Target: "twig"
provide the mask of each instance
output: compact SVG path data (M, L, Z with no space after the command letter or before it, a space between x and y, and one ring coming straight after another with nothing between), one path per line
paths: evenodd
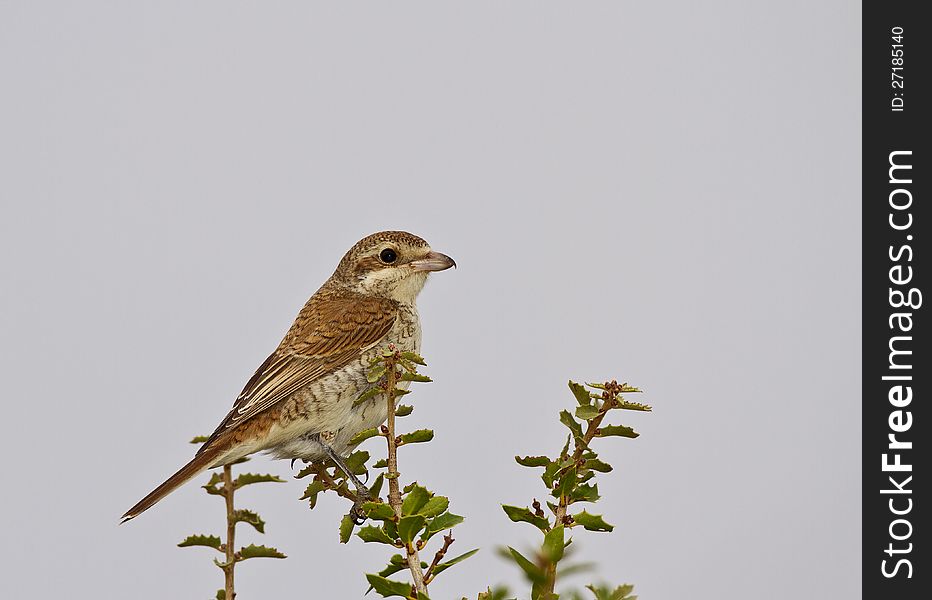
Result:
M599 410L599 414L589 422L586 430L581 440L574 440L575 448L572 458L572 465L577 464L580 460L584 451L588 448L592 440L599 432L599 427L602 421L610 409L614 407L616 402L615 398L617 394L614 389L610 392L606 391L603 395L603 403ZM566 497L562 494L557 508L555 526L565 524L568 505Z
M448 534L443 536L444 543L442 547L438 550L424 576L425 584L429 584L433 577L433 572L435 568L445 555L449 548L455 540L452 536L452 531Z
M602 395L602 404L597 415L588 422L587 428L582 438L574 440L574 449L571 466L577 465L581 459L583 452L588 448L590 443L599 432L599 427L610 409L616 406L617 402L616 398L621 388L614 380L608 386ZM562 525L569 525L567 517L568 501L566 495L561 494L555 513L554 527ZM553 596L556 580L556 564L549 564L545 573L545 593L544 598L549 598Z
M226 561L223 568L225 579L225 596L226 600L235 600L234 581L234 569L236 561L235 548L235 532L236 522L234 516L234 487L232 477L232 467L226 464L223 468L223 476L224 494L226 507L227 529L227 533L225 545L225 551Z
M386 391L387 405L386 436L388 448L387 455L387 476L389 489L388 502L399 520L402 516L402 500L398 481L399 475L397 463L397 449L398 441L395 434L395 412L396 386L398 381L397 362L397 351L394 357L389 357L386 361L387 370L386 379ZM412 544L408 543L405 548L406 552L406 560L413 579L415 590L426 595L427 589L424 575L421 568L421 563L417 549Z
M338 484L329 474L325 465L316 462L311 465L315 474L323 483L327 489L332 489L339 496L355 502L358 496L351 491L344 485Z

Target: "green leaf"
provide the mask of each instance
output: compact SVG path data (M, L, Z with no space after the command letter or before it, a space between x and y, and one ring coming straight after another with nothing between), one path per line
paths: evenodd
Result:
M404 598L409 598L412 592L412 586L408 583L391 580L376 574L366 574L366 578L372 588L383 597L392 597L396 596Z
M296 479L300 479L312 474L316 474L315 466L318 464L313 462L305 465L294 477Z
M577 485L570 493L570 499L574 502L595 502L600 498L597 485L594 484L590 485Z
M561 451L559 456L562 458L568 458L568 451L570 443L573 438L572 434L568 434L566 441Z
M568 468L576 464L576 462L573 457L566 456L559 462L560 471L565 472L567 468Z
M374 385L370 387L356 398L353 403L353 408L358 406L383 393L383 390L378 385Z
M365 464L368 460L370 456L369 452L363 450L359 450L354 452L348 457L345 460L346 465L352 473L358 475L367 473L367 471Z
M418 513L426 504L432 495L427 489L415 483L410 485L402 504L402 515L409 515Z
M376 478L372 485L369 489L371 497L376 498L378 497L384 480L383 474L379 474Z
M478 593L478 600L506 600L509 594L509 590L506 588L487 588L487 591ZM461 600L467 600L465 597Z
M309 499L310 509L315 508L318 499L318 495L326 489L323 483L319 481L312 481L307 487L304 493L299 500Z
M196 436L192 439L191 439L189 443L194 444L201 444L205 442L209 439L209 436Z
M378 459L372 466L372 468L387 468L387 460L385 459Z
M633 586L629 584L623 585L613 589L608 586L601 586L587 585L586 588L593 592L596 600L636 600L637 596L630 595L633 590Z
M545 575L543 571L532 562L512 547L508 546L507 549L508 553L504 555L511 558L525 573L532 582L541 583L545 580Z
M576 563L561 567L558 574L558 578L563 578L580 573L594 571L599 566L593 562L586 562L584 563Z
M414 363L425 367L427 363L424 360L420 355L414 352L403 352L400 354L400 358Z
M524 456L526 457L515 456L515 459L518 464L528 467L540 467L549 465L551 462L550 458L546 456Z
M446 511L449 505L449 498L442 496L433 496L426 502L422 508L417 511L417 513L427 518L434 517Z
M560 422L569 428L574 438L581 439L583 435L580 423L576 421L574 417L568 411L564 410L560 412Z
M355 525L355 523L351 515L347 514L342 518L339 529L339 539L341 544L344 544L348 542L353 532Z
M448 512L446 512L432 519L427 523L424 531L420 537L422 541L427 542L433 536L442 531L448 530L463 522L464 517Z
M397 526L395 522L391 520L383 521L382 529L390 538L394 540L398 538Z
M610 425L599 427L596 437L620 436L630 438L636 438L640 435L631 428L626 426L617 425L617 426Z
M250 525L260 533L265 533L264 529L265 523L257 513L246 509L237 509L232 512L234 522L244 522Z
M357 532L357 536L364 542L369 543L381 543L391 545L395 545L395 540L384 532L385 531L380 527L370 525L363 527Z
M403 517L397 523L398 534L403 543L409 544L421 531L425 524L426 518L422 515L417 514Z
M640 393L643 391L638 388L630 386L626 383L622 383L619 387L620 387L619 393ZM602 390L607 390L607 383L586 383L590 387ZM617 384L618 383L612 382L613 383Z
M546 467L541 477L545 485L548 489L552 488L554 483L555 477L558 472L560 467L558 462L550 462Z
M225 600L226 598L224 589L218 589L215 598L217 600Z
M220 485L223 481L222 477L218 472L213 472L208 482L202 487L206 490L208 494L215 495L223 495L223 489Z
M542 531L546 531L550 526L549 521L545 518L535 514L528 507L520 507L508 505L501 505L504 511L513 522L526 522L531 524L538 528Z
M584 406L591 404L591 398L589 393L583 385L569 380L568 385L579 405Z
M600 410L594 406L586 405L586 406L578 406L575 412L575 416L582 420L587 421L592 419L596 417L600 414Z
M583 468L603 473L611 472L614 469L611 465L598 459L593 458L586 460Z
M542 546L542 552L549 562L556 563L562 559L565 545L564 540L564 526L558 525L550 531L546 533Z
M395 414L398 417L402 417L410 415L413 411L413 406L400 404L396 409Z
M274 548L258 545L250 545L240 549L239 554L243 560L260 557L284 559L287 556Z
M429 429L421 429L412 432L403 434L400 436L401 444L421 443L431 441L434 436L434 432Z
M186 538L176 546L181 547L186 547L201 546L213 548L219 551L222 544L222 541L220 537L211 535L191 535Z
M418 369L418 366L410 361L402 359L398 359L398 363L406 372L416 373Z
M436 565L433 571L433 576L435 576L452 566L467 559L477 553L480 550L477 548L459 555L449 560Z
M405 371L400 378L401 381L424 382L432 382L432 379L428 376L417 373L413 373L408 371Z
M375 383L381 379L385 374L387 370L386 365L379 363L374 366L368 371L367 376L367 381L370 383Z
M652 411L652 407L648 405L640 403L625 401L621 401L616 408L627 410L630 410L646 412Z
M386 577L407 568L406 560L399 554L394 554L391 558L387 567L378 573L379 576Z
M593 515L584 510L578 514L572 516L576 523L583 526L586 530L593 531L611 532L614 527L604 521L601 515Z
M352 447L360 444L364 441L372 437L379 435L379 430L376 428L371 428L360 431L349 440L348 445Z
M264 474L242 473L233 481L234 489L238 489L247 485L265 482L285 482L285 480L270 474Z
M362 509L368 518L378 520L394 520L395 516L394 510L388 504L380 502L367 502L362 505Z
M552 493L555 498L559 498L564 495L568 496L577 483L577 472L575 467L566 470L564 474L561 477L558 484Z

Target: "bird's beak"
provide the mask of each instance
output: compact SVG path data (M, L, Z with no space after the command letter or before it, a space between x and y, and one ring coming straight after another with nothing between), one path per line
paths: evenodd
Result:
M451 267L456 267L455 261L450 257L438 252L430 251L425 258L413 261L409 264L417 271L423 271L430 272L446 270Z

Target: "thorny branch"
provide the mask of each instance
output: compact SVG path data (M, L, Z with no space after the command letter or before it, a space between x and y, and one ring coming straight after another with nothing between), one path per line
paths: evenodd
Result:
M582 463L582 455L588 449L591 442L599 433L599 428L607 413L618 405L617 396L624 388L614 380L605 384L605 388L602 394L602 401L597 415L589 421L586 429L581 439L574 439L574 451L571 457L571 465L577 466ZM554 527L562 525L572 525L573 521L571 517L567 515L569 500L566 494L561 494L555 513ZM556 563L548 564L545 574L545 598L549 598L553 595L556 582ZM543 514L540 505L535 498L534 507L539 515Z
M225 576L225 600L235 600L234 581L234 570L236 562L235 544L235 534L236 522L234 512L234 487L232 477L232 465L223 465L223 494L225 498L227 526L225 546L225 554L226 560L222 568Z
M429 584L433 577L433 572L436 567L443 558L449 548L455 540L452 536L452 531L448 534L443 536L444 544L436 553L431 563L424 576L425 584Z
M399 440L395 433L396 388L399 378L397 367L398 351L391 345L390 350L395 350L395 354L387 358L385 362L387 368L386 381L387 417L384 434L387 441L387 472L385 476L389 486L388 502L399 520L402 516L402 500L398 480L400 475L397 462L397 449ZM425 576L421 568L421 563L416 545L408 542L405 546L406 560L417 592L426 594Z

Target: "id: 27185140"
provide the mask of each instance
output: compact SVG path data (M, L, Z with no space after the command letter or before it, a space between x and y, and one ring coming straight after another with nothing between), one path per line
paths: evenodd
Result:
M891 101L891 111L896 112L902 112L905 106L904 89L904 62L903 27L896 26L891 29L891 86L893 94Z

